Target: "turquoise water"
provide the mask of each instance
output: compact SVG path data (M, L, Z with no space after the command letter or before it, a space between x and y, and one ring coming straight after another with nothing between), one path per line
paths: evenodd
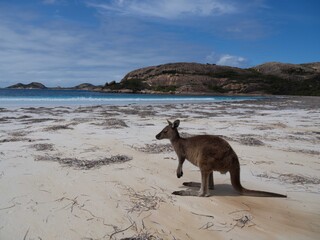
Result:
M53 106L80 105L93 105L108 104L112 105L133 104L145 104L168 103L186 103L209 102L234 101L262 99L261 97L241 96L213 96L167 95L141 94L104 93L79 90L70 90L30 89L0 89L0 107L17 106Z

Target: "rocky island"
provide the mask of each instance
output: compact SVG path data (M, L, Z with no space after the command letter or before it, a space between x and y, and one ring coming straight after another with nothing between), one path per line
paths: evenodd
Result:
M47 87L41 83L35 82L33 82L29 84L25 84L19 83L8 87L6 88L13 89L46 89Z

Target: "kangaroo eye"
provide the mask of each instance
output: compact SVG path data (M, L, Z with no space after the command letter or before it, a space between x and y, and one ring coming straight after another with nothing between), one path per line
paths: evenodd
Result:
M166 133L169 131L167 130L162 131L165 133Z

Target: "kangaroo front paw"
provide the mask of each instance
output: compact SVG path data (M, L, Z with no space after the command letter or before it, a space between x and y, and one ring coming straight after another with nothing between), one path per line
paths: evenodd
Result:
M183 171L179 171L181 172L177 171L177 177L179 178L183 176Z

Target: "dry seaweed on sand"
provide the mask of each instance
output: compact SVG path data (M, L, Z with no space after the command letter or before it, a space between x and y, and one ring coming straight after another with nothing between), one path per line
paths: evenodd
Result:
M70 127L70 124L65 124L67 125L55 125L44 128L44 131L55 131L60 130L71 129L71 130L74 129Z
M235 222L236 220L236 225L234 226L237 226L241 228L245 227L246 226L250 227L251 226L255 225L252 221L253 217L249 214L244 214L244 215L238 218L234 219Z
M150 110L146 110L144 111L139 111L139 116L142 118L146 118L152 116L156 116L157 114L157 112L155 111Z
M32 148L36 149L38 151L52 151L54 150L54 146L53 144L49 144L45 143L43 144L36 144L29 146Z
M158 154L156 153L166 153L174 151L171 145L172 144L147 144L143 147L133 147L137 150L142 152Z
M240 217L235 218L232 220L236 223L228 230L226 231L229 232L235 228L235 227L244 228L245 226L249 227L257 225L252 221L253 219L253 217L249 214L245 214Z
M14 131L16 132L11 132L10 135L14 137L23 137L30 134L30 131Z
M303 149L298 148L292 149L294 148L288 148L287 151L292 152L296 152L305 154L316 155L320 155L320 151L313 150Z
M0 123L10 123L10 121L11 119L7 117L3 117L1 118L0 119Z
M75 158L63 158L50 156L46 155L47 156L39 156L35 157L36 162L37 161L50 161L57 162L64 166L71 167L82 170L88 170L94 168L98 168L102 166L107 165L118 163L123 163L132 160L132 157L131 157L124 155L119 155L111 156L110 158L106 158L94 160L82 160Z
M320 179L315 177L311 177L299 175L293 174L280 174L279 177L280 180L287 183L298 184L320 184Z
M263 174L257 174L253 176L270 179L277 179L281 181L282 182L293 184L302 184L300 185L309 184L320 184L320 180L319 178L306 176L289 173L290 174L278 174L278 176L273 176L269 174L265 173L261 173Z
M25 141L30 142L35 141L33 140L28 138L20 137L10 137L12 138L8 138L0 140L0 143L15 142Z
M114 232L110 235L109 239L118 239L114 237L116 234L123 233L129 229L134 229L137 233L132 236L128 237L120 238L120 240L161 240L164 238L161 238L150 233L150 231L149 233L145 227L143 220L142 221L142 225L143 227L144 228L139 231L138 230L136 222L132 221L134 220L129 219L131 223L132 224L124 229L118 229L118 227L116 227Z
M90 124L97 126L101 126L105 128L106 129L117 129L129 127L128 126L124 121L120 119L116 119L112 118L113 119L106 119L105 121L98 123L100 122L95 122Z
M27 119L23 119L22 122L22 123L27 124L39 123L51 121L56 121L56 119L52 118L25 118Z
M240 138L239 142L244 145L253 146L261 146L266 145L263 142L253 137L249 136L242 136L244 137Z
M140 192L136 192L133 188L127 187L126 188L130 199L130 203L133 205L131 207L127 209L129 213L137 212L140 214L145 211L155 210L159 208L160 203L165 202L163 198L159 196L155 193L146 192L144 191Z
M151 234L147 232L142 232L144 233L140 233L131 237L122 238L119 240L162 240L162 238L160 238Z
M5 108L0 107L0 112L9 112L11 111Z
M105 127L108 128L124 128L129 126L123 121L124 120L119 119L107 119L105 122Z
M142 218L142 229L139 230L136 222L134 220L133 221L129 215L127 215L129 222L130 220L130 225L127 227L122 229L117 226L114 226L113 224L114 231L113 233L109 235L109 239L131 240L161 240L164 238L161 238L149 232L146 227ZM130 229L137 233L135 234L127 237L117 238L116 235L122 233L122 236L128 229ZM106 237L107 235L103 236Z

